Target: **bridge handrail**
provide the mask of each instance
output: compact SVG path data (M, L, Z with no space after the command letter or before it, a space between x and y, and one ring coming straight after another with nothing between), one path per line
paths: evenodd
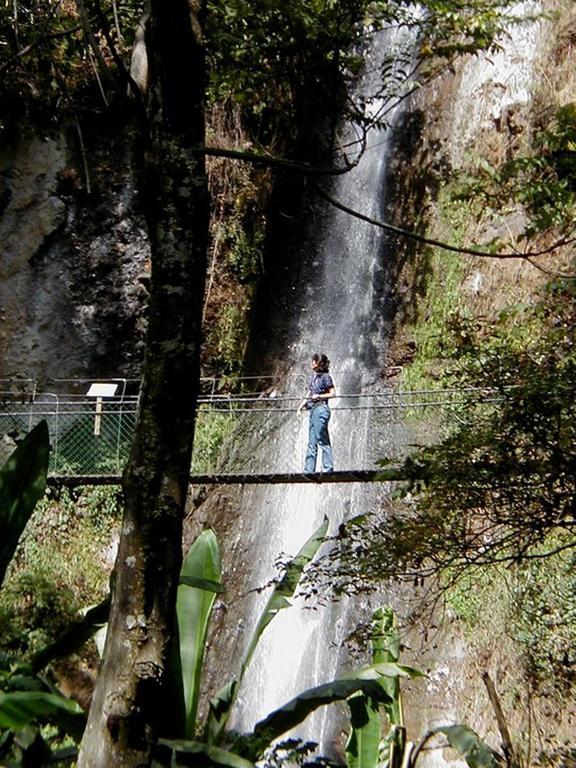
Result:
M495 389L467 387L469 388L403 390L393 390L374 393L337 393L329 406L334 410L394 407L414 407L430 405L456 404L469 402L469 396L476 396L484 402L495 402L501 398L501 393ZM218 409L229 408L236 411L271 410L291 410L305 398L300 394L282 394L269 396L261 395L255 396L236 396L226 395L200 396L196 402L199 409L203 406L214 406ZM43 393L35 400L2 400L2 392L0 392L0 412L10 413L10 406L16 406L15 414L32 407L36 414L54 412L54 407L61 414L77 414L94 412L95 399L82 396L68 396L64 399L54 393ZM136 409L138 402L138 396L121 396L102 399L102 407L115 410L121 405L126 413ZM341 405L339 401L359 401L366 404L349 404Z

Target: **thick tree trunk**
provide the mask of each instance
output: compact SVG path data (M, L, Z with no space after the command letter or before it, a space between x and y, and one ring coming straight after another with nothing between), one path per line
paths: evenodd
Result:
M145 176L143 188L152 254L152 272L148 335L138 417L132 451L124 478L125 505L119 550L114 571L113 600L105 651L78 763L81 768L104 768L149 765L152 746L161 726L163 688L181 560L182 517L188 482L199 374L200 322L205 279L208 220L208 192L203 160L191 151L204 143L203 87L204 65L201 35L202 5L194 0L153 0L147 36L149 71L148 116L149 140L144 164Z

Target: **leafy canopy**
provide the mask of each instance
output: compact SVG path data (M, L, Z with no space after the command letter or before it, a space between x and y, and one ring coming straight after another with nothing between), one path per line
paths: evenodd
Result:
M363 60L363 47L378 28L411 28L418 40L419 54L411 53L398 74L405 90L444 68L446 59L494 46L496 38L516 19L508 9L514 4L507 0L425 0L418 11L408 0L228 0L221 2L207 1L206 38L210 78L208 94L214 104L232 100L243 106L243 116L254 137L266 146L297 142L298 131L309 130L315 121L329 129L345 105L358 117L358 105L351 103L348 85L355 80ZM144 3L131 0L86 0L82 3L72 0L25 0L0 7L0 115L5 127L26 117L56 121L97 107L106 112L125 100L132 44ZM396 81L392 88L403 90Z
M452 359L451 385L480 388L485 395L470 397L453 416L448 435L436 445L417 451L397 469L397 513L382 520L382 514L350 526L331 557L340 564L324 561L333 589L360 590L383 578L411 578L432 573L446 573L451 579L472 566L544 557L549 552L576 547L576 352L573 341L576 328L576 280L549 284L537 305L503 313L492 326L457 315L451 318L452 333L445 346L446 356Z

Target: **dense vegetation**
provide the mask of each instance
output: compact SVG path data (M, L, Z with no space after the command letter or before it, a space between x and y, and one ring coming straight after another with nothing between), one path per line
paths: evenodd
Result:
M574 359L572 345L574 322L572 283L552 286L539 305L502 317L493 328L461 315L451 317L454 343L443 355L454 363L450 376L460 383L488 388L498 396L467 404L455 432L402 467L406 498L417 499L388 524L350 530L341 549L350 570L342 575L354 587L364 588L365 580L440 572L451 586L461 583L463 568L523 559L538 561L553 550L566 553L573 545L574 507ZM505 22L502 12L509 3L428 1L428 15L414 16L409 3L255 2L232 1L209 5L206 28L209 75L203 95L212 106L212 129L220 116L224 129L208 136L226 140L231 125L240 128L232 148L262 158L264 150L303 162L334 157L341 163L347 156L337 145L337 122L344 109L368 129L346 88L357 75L366 28L400 24L419 29L421 56L404 78L380 83L391 99L401 98L421 81L430 79L460 53L490 47ZM5 57L1 64L2 128L6 137L23 119L58 125L61 121L82 120L95 109L109 119L126 118L127 136L140 134L150 140L167 200L177 206L201 186L202 168L190 160L190 146L198 150L199 133L190 141L182 107L188 93L185 78L178 93L146 104L148 113L129 79L128 56L132 34L142 10L137 3L22 3L1 10L0 36ZM509 165L490 179L509 186L509 197L533 207L535 227L572 223L571 112L559 113L558 130L545 136L545 168L535 160ZM237 175L229 186L227 206L218 195L213 239L224 242L228 272L242 285L258 278L264 239L266 195L256 202L258 186L273 184L271 176ZM35 566L41 565L33 531L21 549L19 581L6 591L2 610L10 625L10 650L25 652L21 620L26 611L15 611L11 595L26 593L26 578L36 582L32 627L51 633L56 630L46 621L38 573L28 574L27 552L35 553ZM223 334L218 341L224 371L234 370L244 340ZM139 748L149 755L157 720L144 714L145 736L138 730ZM148 536L150 519L174 519L174 507L151 505L143 529ZM158 254L163 252L162 226L149 214L150 232ZM157 466L167 437L161 429L150 445ZM61 532L77 527L69 508L55 527ZM143 591L148 597L159 581L155 572ZM166 599L168 622L175 597L175 586ZM114 721L108 730L125 751ZM195 125L202 123L198 102L193 103ZM66 619L78 605L76 596L63 613ZM571 624L562 645L570 654ZM234 329L238 322L232 311L225 325ZM163 528L152 544L171 536ZM484 195L493 198L495 193L483 182ZM156 489L167 479L159 469ZM221 176L212 188L226 189ZM346 549L352 543L352 559L346 560ZM160 61L167 48L154 50ZM527 576L524 592L534 589ZM126 496L137 500L133 485ZM87 593L98 587L91 578ZM147 692L142 707L154 699ZM175 535L170 551L179 549ZM177 557L171 570L179 573Z

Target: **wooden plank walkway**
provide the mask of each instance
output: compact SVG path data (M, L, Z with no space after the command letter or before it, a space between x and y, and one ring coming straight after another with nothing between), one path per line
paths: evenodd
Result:
M210 474L190 476L190 485L249 485L294 484L359 483L388 481L395 478L385 476L390 470L340 470L329 473L314 473L310 474L296 473L250 474ZM50 476L47 483L52 486L70 487L120 485L122 477L115 475L87 475L83 476Z

